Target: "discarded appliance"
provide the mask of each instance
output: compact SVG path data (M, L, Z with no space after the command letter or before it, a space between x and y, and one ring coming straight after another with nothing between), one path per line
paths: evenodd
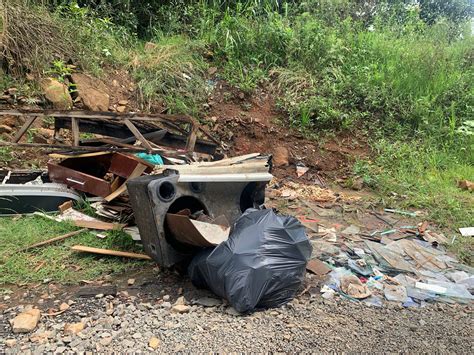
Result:
M230 174L220 173L212 174L212 167L205 164L203 168L194 167L194 170L185 172L181 174L174 170L166 169L155 175L144 176L127 181L127 186L129 197L145 251L162 266L168 267L184 260L189 260L200 248L190 243L184 243L172 233L169 222L166 218L166 214L176 214L185 209L189 209L192 214L201 211L212 219L223 215L232 224L246 209L264 204L266 184L272 179L272 175L268 172L268 157L256 164L261 168L254 168L252 173L243 163L241 167L246 173L238 173L237 166L228 166Z
M225 297L238 312L247 313L259 308L268 308L280 306L288 302L293 298L304 279L306 265L311 256L312 248L305 232L305 228L295 217L278 215L271 209L258 210L249 208L235 223L228 240L221 243L216 248L203 250L194 257L188 268L189 274L194 285L203 288L208 288L221 297Z
M73 190L69 189L66 185L49 182L45 173L41 172L0 171L0 215L30 214L37 211L50 212L58 211L58 207L65 202L71 200L80 200L81 196Z

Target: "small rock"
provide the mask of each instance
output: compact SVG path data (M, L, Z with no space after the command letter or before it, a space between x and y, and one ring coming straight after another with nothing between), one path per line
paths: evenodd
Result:
M175 305L185 305L186 301L185 303L185 299L184 296L182 296L178 297L178 298L174 304Z
M72 81L76 86L76 90L84 105L88 109L94 111L107 111L110 102L110 98L108 94L108 89L106 85L100 80L92 77L88 75L80 73L75 73L71 75Z
M59 310L62 311L64 311L70 308L70 306L66 303L61 303L60 307L59 305Z
M64 334L70 334L72 335L77 334L83 330L85 326L82 322L77 322L79 323L66 323L64 327Z
M172 306L170 302L163 302L161 305L161 307L167 309L171 309Z
M127 101L129 100L120 100L118 103L119 106L127 106L129 102Z
M134 284L135 283L135 279L133 278L131 278L127 280L127 284L130 286Z
M289 152L287 148L283 147L279 146L281 147L276 147L273 151L273 159L274 165L278 167L283 166L288 166L289 164Z
M7 339L5 342L5 344L6 346L12 348L10 347L14 347L17 343L17 340L15 339Z
M30 332L35 329L39 320L41 316L41 313L39 309L31 309L17 315L11 322L13 333L25 333Z
M62 341L66 344L67 344L71 343L72 339L72 337L70 336L66 336L62 338Z
M151 337L149 341L149 347L150 347L155 350L160 346L161 342L157 337Z
M142 336L140 333L136 332L137 333L134 333L132 337L135 339L139 339L143 337Z
M101 294L97 294L96 293L95 298L99 299L104 297L104 294L100 293Z
M226 313L230 315L236 316L240 316L241 314L234 309L233 307L230 307L226 309Z
M190 307L185 305L179 304L174 306L173 306L171 310L175 313L186 313L190 311Z
M30 341L36 343L46 343L49 337L52 337L53 333L51 332L43 332L41 333L37 333L33 334L30 338Z
M210 75L214 75L217 71L217 67L210 67L208 70L208 74Z
M126 106L117 106L116 111L120 113L122 113L126 110Z
M105 346L106 346L110 345L113 339L112 337L105 337L107 338L103 338L99 341L100 345Z
M170 296L169 295L165 295L162 297L163 301L169 301L170 300Z
M67 349L67 347L63 346L59 346L59 348L58 346L54 352L55 353L62 353L66 351Z
M45 97L52 105L55 109L59 109L66 110L72 108L73 103L68 88L65 84L60 82L55 79L51 78L46 78L40 81L40 85L43 91Z
M364 182L363 178L360 177L353 180L351 186L352 189L357 191L362 190L363 186L364 186Z

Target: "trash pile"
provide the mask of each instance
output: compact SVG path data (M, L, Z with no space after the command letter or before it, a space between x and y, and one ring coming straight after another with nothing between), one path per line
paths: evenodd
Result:
M417 226L404 226L386 231L369 234L361 233L356 226L346 228L341 236L331 235L331 241L324 238L312 239L313 251L313 259L308 264L308 270L324 279L321 291L323 298L330 299L337 295L352 300L358 300L374 306L382 306L385 301L397 302L406 307L423 307L427 302L468 303L473 299L474 285L474 268L465 265L448 255L444 246L449 241L442 235L429 230L425 221ZM385 210L392 213L404 213L397 210Z

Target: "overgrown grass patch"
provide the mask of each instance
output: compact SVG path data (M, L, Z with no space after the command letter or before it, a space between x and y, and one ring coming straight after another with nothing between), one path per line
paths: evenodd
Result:
M206 83L207 65L203 57L204 47L200 41L193 41L181 36L177 36L151 42L137 50L135 55L131 55L130 66L132 74L137 83L139 99L145 109L150 109L153 104L161 101L168 109L170 113L198 114L201 110L201 105L206 101L208 92Z
M103 275L122 272L141 267L149 262L110 256L101 256L71 251L70 247L77 244L100 248L105 248L143 253L142 249L125 233L118 231L107 232L107 238L99 239L96 235L90 232L85 232L56 243L24 252L19 251L32 244L58 236L79 229L69 224L51 221L41 217L33 217L23 217L17 220L10 218L0 218L0 284L21 284L37 282L41 282L46 279L61 283L76 283L82 280L92 280Z

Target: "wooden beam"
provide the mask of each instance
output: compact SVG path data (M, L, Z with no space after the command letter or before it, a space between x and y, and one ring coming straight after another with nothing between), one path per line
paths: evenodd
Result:
M123 120L125 121L124 122L129 129L137 139L141 142L144 147L148 149L149 152L153 151L153 149L149 142L146 140L140 132L131 121L127 118Z
M127 190L126 186L126 183L131 179L135 178L142 175L143 173L147 168L147 166L143 164L139 163L132 172L124 183L104 199L108 202L109 202L125 192Z
M82 151L90 151L95 152L99 151L106 152L148 152L147 148L142 148L138 147L134 148L121 148L98 146L97 147L91 146L80 146L74 147L69 145L61 144L56 144L28 143L16 143L0 141L0 146L5 146L33 148L46 148L52 150ZM165 156L182 158L181 157L187 153L183 151L181 152L175 150L153 149L152 147L152 151Z
M75 146L79 146L79 119L74 117L72 117L71 120L72 131L73 139L73 145Z
M198 127L196 125L192 124L191 130L188 136L188 138L186 144L186 151L191 152L195 151L194 150L197 138Z
M81 252L93 253L97 254L114 256L125 257L146 260L153 260L148 255L128 252L119 251L107 249L103 249L90 247L80 245L76 245L72 247L70 249Z
M28 116L28 117L25 123L24 124L16 134L13 140L14 143L18 143L19 141L25 133L30 127L36 119L38 117L36 116Z
M26 251L39 247L51 244L55 242L63 240L77 235L88 230L87 228L82 228L82 229L65 234L60 236L36 243L21 249L17 252L22 252Z
M100 230L119 230L123 229L126 225L124 224L112 223L100 221L77 220L72 220L72 222L75 226L85 228Z

